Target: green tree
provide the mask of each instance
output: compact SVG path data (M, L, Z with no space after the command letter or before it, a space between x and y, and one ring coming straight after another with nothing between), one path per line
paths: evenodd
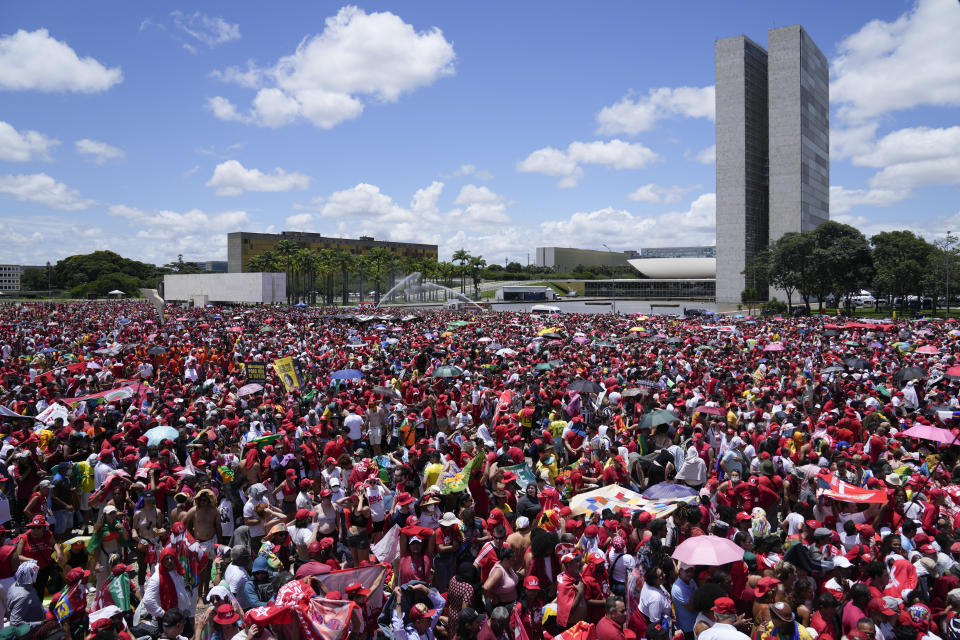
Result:
M381 293L381 287L385 277L390 270L394 262L394 254L389 250L382 247L376 247L367 252L365 259L367 267L367 272L374 285L375 304L379 304Z
M873 263L875 267L873 282L878 292L894 299L899 298L902 311L909 295L920 295L922 288L922 281L929 267L931 254L933 254L935 247L911 231L899 230L879 233L871 237Z
M277 254L272 250L266 250L261 253L249 259L247 263L246 272L278 272L282 270L279 266L279 260Z
M507 264L505 268L506 271L512 273L520 273L523 269L522 265L519 262L513 261ZM583 265L578 265L579 268Z
M348 305L349 286L349 275L354 268L355 260L355 256L348 252L341 250L334 250L331 256L331 264L334 270L340 273L341 277L341 304L345 306Z
M465 266L469 261L471 257L470 253L463 248L461 248L452 254L452 261L459 263L460 268L459 272L461 277L460 278L461 282L460 283L461 294L465 293L464 277L466 273Z
M176 262L172 262L165 264L162 268L176 274L194 274L203 273L205 269L202 269L194 263L184 262L182 254L178 254Z
M482 271L486 267L486 262L481 256L471 256L468 264L468 268L470 272L474 291L474 297L479 299L479 287Z
M869 243L860 231L851 226L827 220L812 231L814 239L813 261L815 266L813 281L814 288L819 301L819 310L823 310L824 300L828 294L833 293L838 303L840 299L867 286L871 280L873 271L872 257Z
M792 307L792 296L794 291L798 291L809 311L809 304L813 289L813 265L812 258L814 247L814 238L810 232L801 233L793 232L788 232L776 241L771 249L769 265L769 280L772 285L784 291L787 297L787 304Z

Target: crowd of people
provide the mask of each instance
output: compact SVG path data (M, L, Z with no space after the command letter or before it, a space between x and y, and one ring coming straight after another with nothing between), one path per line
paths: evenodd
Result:
M257 640L426 639L702 640L960 640L960 465L954 421L960 417L960 330L944 321L848 322L840 318L698 317L454 312L400 308L344 310L288 307L167 307L165 318L144 302L0 304L0 625L0 638ZM712 562L704 551L716 544L733 555Z

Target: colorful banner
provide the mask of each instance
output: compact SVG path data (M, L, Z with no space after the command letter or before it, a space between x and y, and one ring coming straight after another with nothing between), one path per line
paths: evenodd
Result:
M840 480L834 476L827 477L817 476L819 486L823 491L822 495L840 501L864 504L886 504L888 501L885 489L871 490L858 487Z
M316 597L310 599L306 608L296 608L297 615L300 620L303 631L303 635L311 640L339 640L345 637L350 624L351 614L355 608L360 609L350 601L339 601ZM359 619L360 625L363 619Z
M315 578L321 581L328 591L335 590L345 593L347 585L358 581L364 588L372 590L366 602L366 613L369 618L376 618L384 605L383 586L387 568L380 564L369 567L341 570L315 576Z
M261 385L266 383L266 363L260 362L249 361L244 363L245 378L248 383L256 383ZM288 360L289 358L284 359Z
M678 505L684 502L693 503L697 500L696 496L685 498L665 500L647 500L637 493L616 485L610 485L575 496L569 501L572 515L600 513L605 509L610 509L615 512L624 511L633 512L642 511L649 512L655 518L665 518L675 511Z
M484 457L482 453L478 453L474 458L469 461L461 471L446 478L441 481L441 494L457 493L467 489L469 478L472 472L482 461Z
M536 484L536 478L530 468L525 464L520 464L502 467L506 471L512 471L518 476L516 481L521 490L525 490L526 486L532 484Z
M301 381L294 365L292 357L288 357L274 360L274 368L285 388L288 393L292 393L295 389L299 389L302 385Z

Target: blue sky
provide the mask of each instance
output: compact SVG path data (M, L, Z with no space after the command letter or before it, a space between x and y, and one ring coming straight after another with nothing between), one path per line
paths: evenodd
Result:
M933 239L949 229L960 231L960 122L960 3L950 0L875 2L679 2L367 3L362 4L217 2L189 4L6 2L0 34L0 231L6 238L0 262L34 264L102 248L156 264L175 259L225 259L227 231L311 230L329 235L437 243L443 259L462 246L492 261L533 259L536 245L616 249L714 243L713 40L743 33L765 46L767 28L801 23L831 61L831 216L870 233L906 227Z

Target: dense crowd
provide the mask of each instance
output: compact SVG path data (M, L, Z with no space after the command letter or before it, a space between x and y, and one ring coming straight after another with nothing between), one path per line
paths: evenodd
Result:
M0 305L0 490L0 637L127 639L142 637L205 640L473 639L830 640L960 640L960 466L957 453L960 332L944 321L849 322L830 318L747 318L495 313L361 309L356 312L292 307L167 307L165 319L146 303L93 303Z

